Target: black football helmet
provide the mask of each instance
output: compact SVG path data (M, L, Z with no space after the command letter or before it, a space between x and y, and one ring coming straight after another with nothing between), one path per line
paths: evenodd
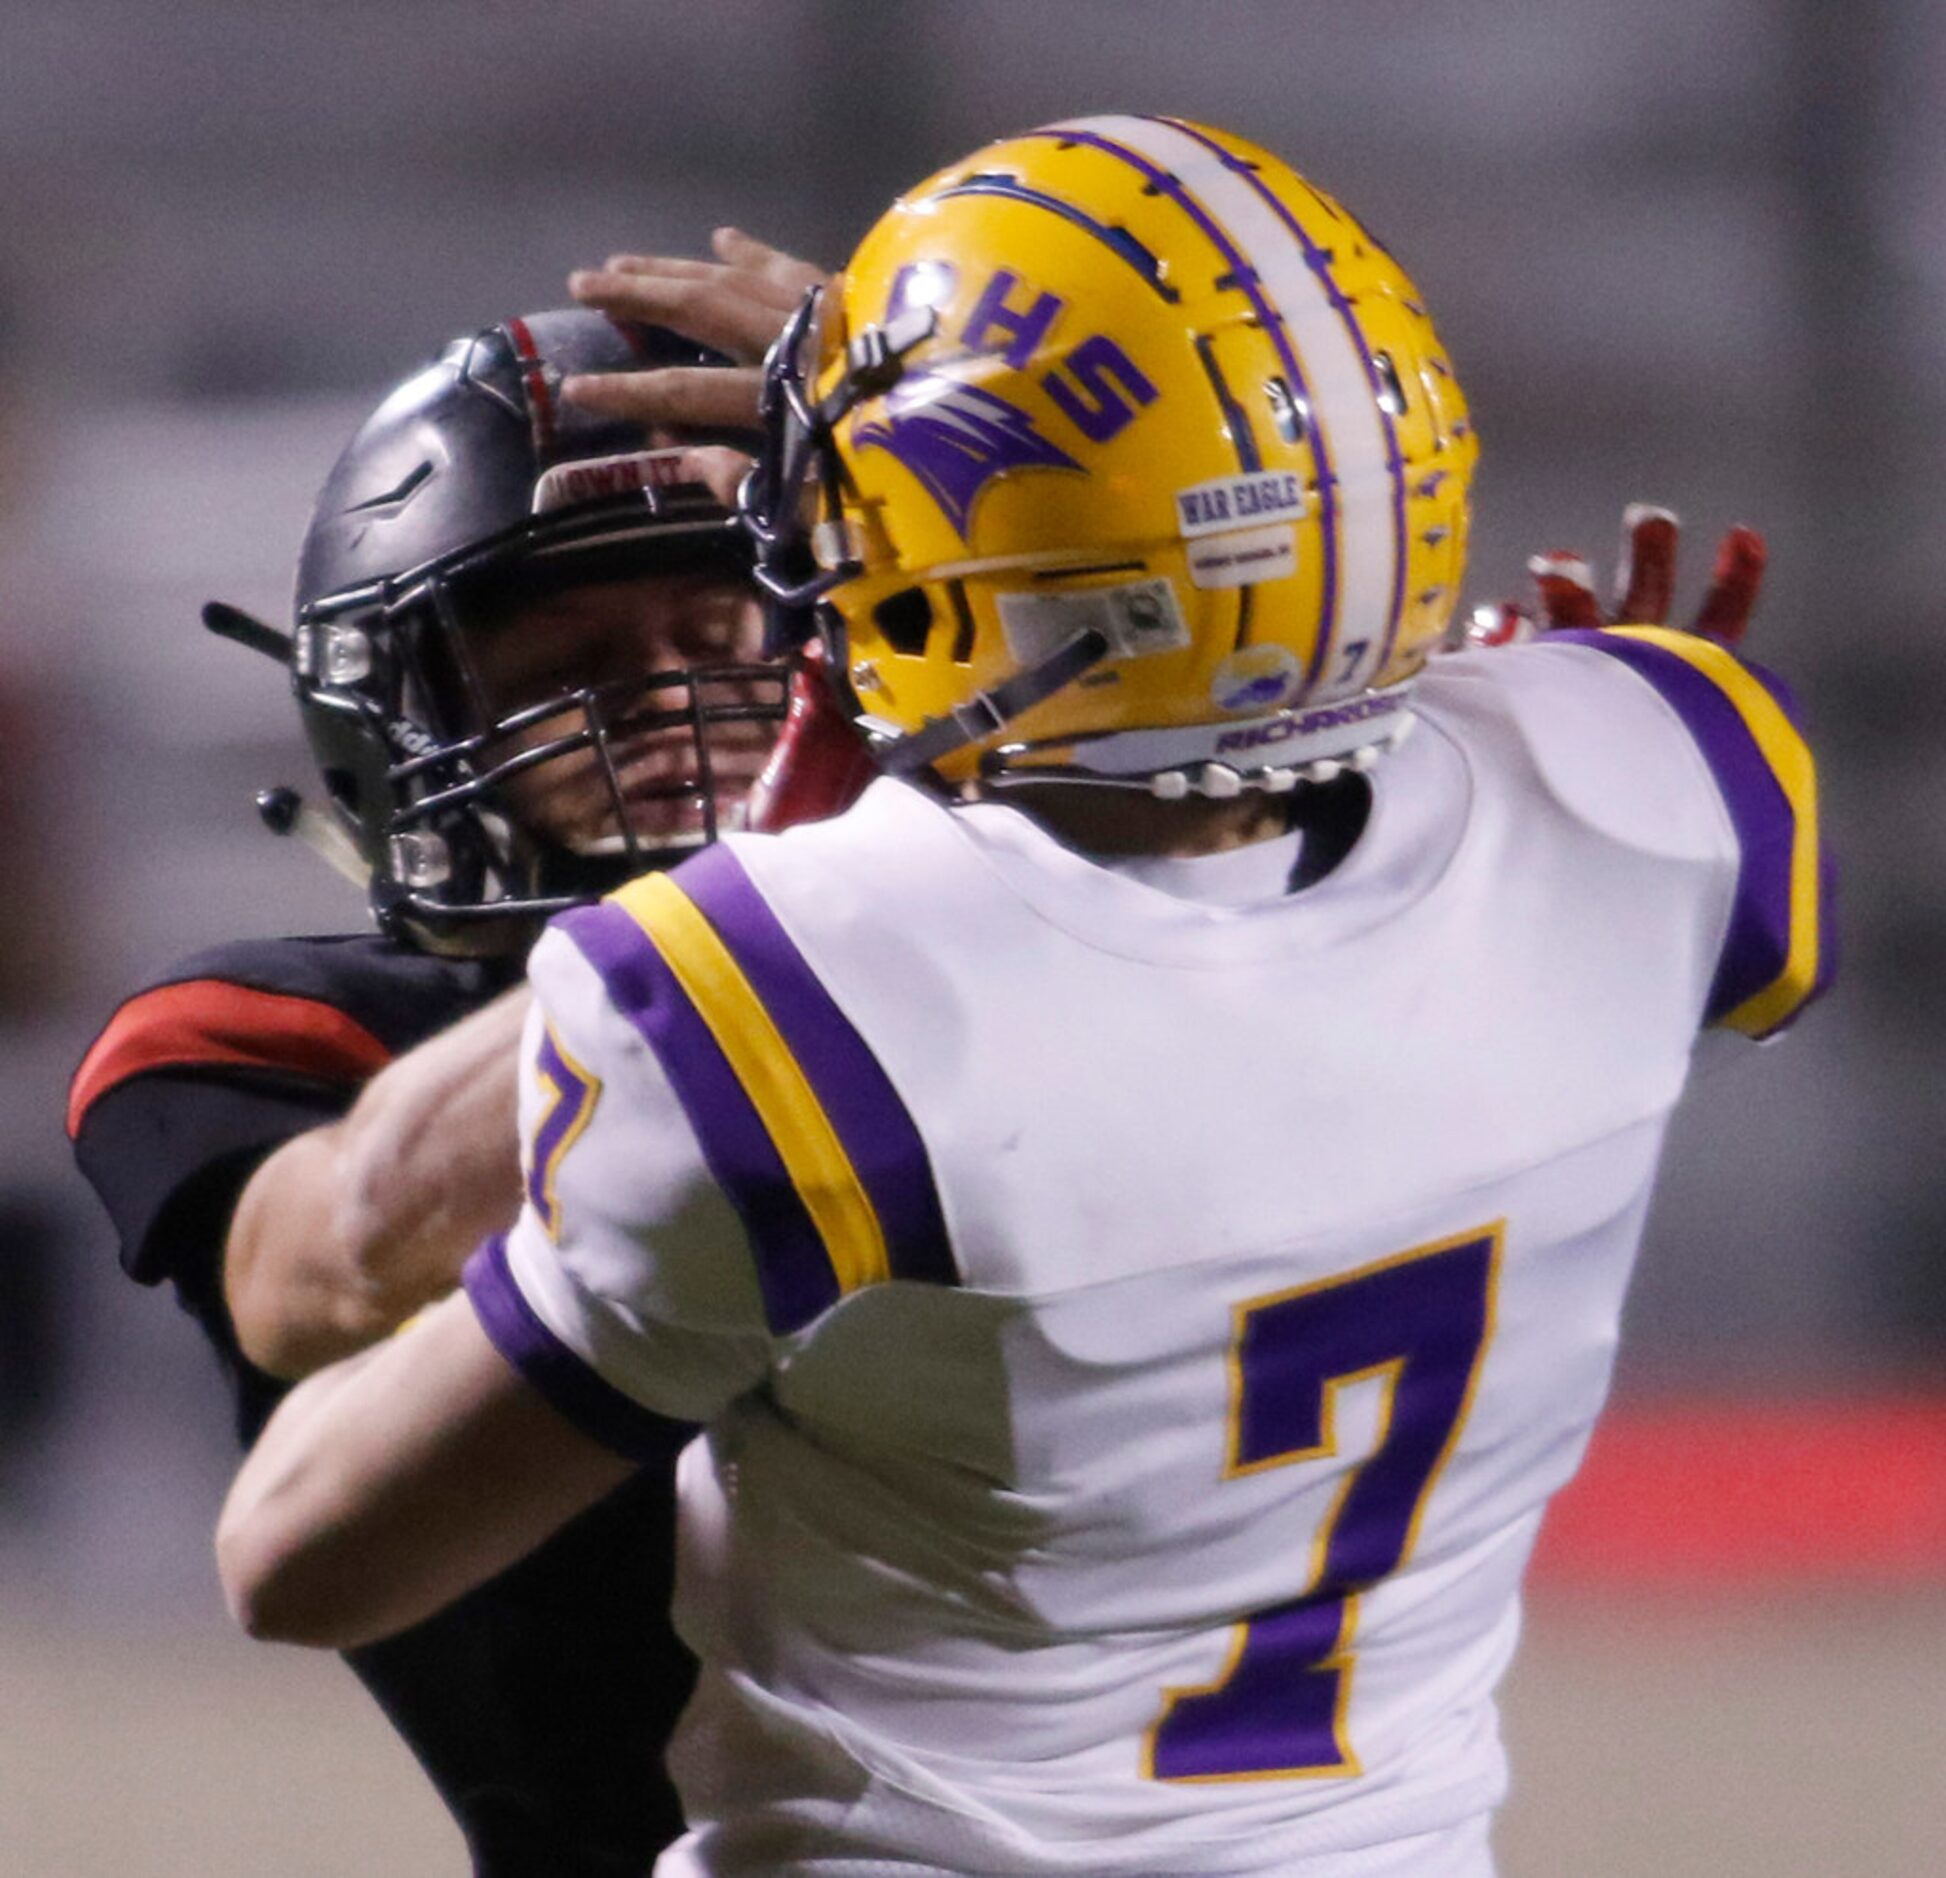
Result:
M398 385L354 436L325 482L299 556L293 630L289 637L216 603L203 616L213 631L286 658L330 807L321 814L282 789L258 799L266 821L281 833L300 828L325 848L355 847L381 928L431 949L478 953L522 943L534 922L715 839L724 811L711 763L711 732L726 723L782 722L787 678L781 666L723 662L575 686L507 708L488 693L476 656L482 632L502 630L521 605L567 588L700 568L747 575L750 555L733 517L700 485L672 480L677 451L658 447L640 426L587 413L558 396L566 375L727 363L671 332L569 308L517 318L451 343L435 362ZM519 820L504 787L514 775L591 752L612 802L615 837L599 853L571 852ZM682 738L687 754L654 793L688 803L681 834L649 843L634 830L612 745Z

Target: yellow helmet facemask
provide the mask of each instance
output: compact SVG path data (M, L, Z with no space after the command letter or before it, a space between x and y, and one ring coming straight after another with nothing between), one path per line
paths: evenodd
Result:
M745 495L767 588L798 608L814 603L886 766L989 782L1071 780L1141 786L1164 796L1285 787L1372 761L1409 723L1409 681L1447 626L1464 563L1468 490L1477 449L1460 390L1415 288L1374 236L1276 158L1240 139L1163 117L1077 119L987 147L905 195L865 238L815 318L808 302L772 354L766 389L767 452Z

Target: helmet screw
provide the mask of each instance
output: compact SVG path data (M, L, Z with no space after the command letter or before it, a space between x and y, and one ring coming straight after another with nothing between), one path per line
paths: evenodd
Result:
M287 786L279 786L260 791L255 798L256 808L265 826L270 832L282 836L290 835L295 829L302 800L297 791Z

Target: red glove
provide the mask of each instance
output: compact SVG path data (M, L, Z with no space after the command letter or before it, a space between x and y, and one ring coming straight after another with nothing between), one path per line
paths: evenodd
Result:
M826 819L849 807L878 773L865 739L841 706L831 683L822 648L814 643L801 654L791 676L787 718L774 748L748 799L748 827L759 832L777 832L796 825Z
M1575 552L1536 555L1527 564L1537 589L1538 609L1511 601L1475 609L1465 635L1469 645L1498 645L1532 637L1541 630L1666 623L1673 597L1679 522L1673 511L1635 503L1625 510L1612 613L1603 613L1587 560ZM1733 648L1741 641L1756 603L1768 557L1764 536L1746 525L1729 528L1719 544L1712 583L1689 630Z

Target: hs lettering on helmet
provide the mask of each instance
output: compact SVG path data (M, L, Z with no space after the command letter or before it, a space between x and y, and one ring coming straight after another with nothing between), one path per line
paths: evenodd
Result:
M1057 364L1039 378L1040 385L1068 421L1093 443L1108 443L1160 395L1155 385L1116 341L1104 334L1092 334L1065 352ZM1024 370L1045 342L1065 304L1059 295L1037 290L1010 269L996 269L978 293L958 337L968 353L997 353L1013 369ZM954 271L944 263L919 262L900 269L889 296L887 323L913 306L942 304L956 285Z

